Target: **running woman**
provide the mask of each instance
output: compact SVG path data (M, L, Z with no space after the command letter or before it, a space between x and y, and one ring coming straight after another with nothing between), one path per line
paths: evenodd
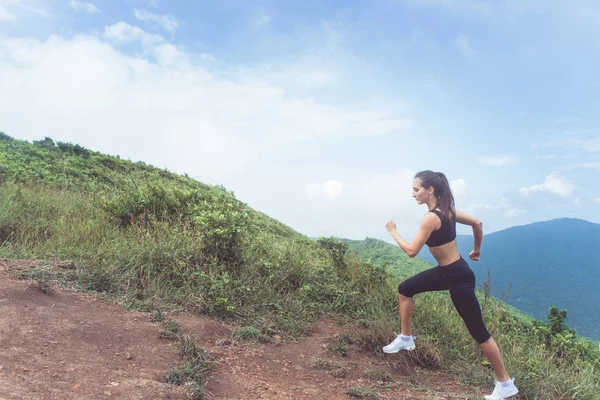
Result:
M385 227L405 253L414 258L425 244L439 265L422 272L400 283L398 287L401 324L401 333L388 345L382 348L385 353L395 353L401 350L415 350L415 343L412 334L412 317L414 306L414 296L422 292L448 290L453 303L471 335L479 344L481 349L491 364L496 374L495 387L492 394L484 396L486 400L501 400L516 396L518 390L505 368L498 346L484 324L480 306L475 294L475 275L458 251L456 240L456 222L473 227L474 247L469 256L472 261L480 260L480 250L483 237L482 222L471 216L455 209L454 200L447 178L443 173L426 170L416 173L413 184L413 196L419 204L426 204L429 210L422 220L418 231L411 243L407 242L398 234L395 223L389 220Z

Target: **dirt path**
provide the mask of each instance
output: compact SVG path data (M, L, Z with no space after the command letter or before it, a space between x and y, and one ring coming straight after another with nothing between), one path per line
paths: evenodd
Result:
M228 341L225 346L219 345L213 348L213 353L218 355L220 362L207 388L221 399L306 399L326 399L331 400L356 398L365 399L393 399L469 399L482 398L482 392L469 390L445 375L408 367L410 361L405 359L406 353L392 356L396 362L386 361L386 357L377 357L356 344L340 345L340 330L347 332L347 327L342 328L330 321L322 321L311 335L292 343L269 344L254 347L237 345Z
M48 295L28 282L10 278L7 270L37 267L36 261L0 260L0 400L33 399L186 399L184 388L166 384L163 375L172 367L182 365L173 342L159 338L162 324L153 322L149 313L127 312L119 305L105 303L87 294L56 290ZM446 375L411 367L406 354L379 357L352 343L340 345L340 335L348 331L348 327L341 327L331 321L322 321L310 336L294 342L275 341L261 344L241 343L232 340L232 326L208 318L185 316L168 316L181 323L183 332L196 336L199 343L210 350L217 363L205 388L209 399L352 399L474 399L483 397L484 392L467 388Z

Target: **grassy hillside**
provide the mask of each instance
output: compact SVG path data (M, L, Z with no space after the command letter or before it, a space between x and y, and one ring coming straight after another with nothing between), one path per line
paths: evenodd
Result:
M370 264L374 266L383 268L389 273L396 277L400 281L426 269L431 267L430 263L417 258L412 259L405 254L398 246L376 239L370 238L363 240L354 240L339 238L339 240L348 245L349 250L357 253L362 261Z
M598 273L598 243L600 243L600 225L579 219L563 218L515 227L485 235L482 248L482 259L472 265L478 280L484 280L490 269L492 278L492 293L499 297L502 290L506 292L510 284L510 294L505 301L536 318L544 318L550 306L567 309L569 325L577 330L581 335L600 340L600 311L597 305L600 301L600 294L597 289L600 285L600 273ZM464 258L472 248L473 236L461 235L457 238L460 251ZM419 255L429 261L433 260L426 250Z
M30 187L37 185L55 189L77 191L92 196L98 195L103 202L113 200L110 206L122 208L114 211L122 219L128 217L124 212L129 212L135 217L140 217L144 211L143 208L156 206L165 208L152 211L161 214L156 218L166 218L169 212L178 213L177 209L187 206L195 195L197 199L203 196L209 197L221 193L229 196L234 203L242 205L228 190L220 186L208 185L188 177L172 173L165 169L160 169L142 162L133 162L95 152L71 143L55 142L49 138L31 143L14 139L0 131L0 182L10 181ZM305 238L289 227L255 210L247 208L253 220L260 224L262 229L278 235L300 239ZM118 201L119 196L130 203L123 204ZM146 203L152 199L158 202L154 205Z
M306 334L313 323L323 316L358 322L368 329L368 333L352 338L382 358L381 349L399 329L396 288L401 275L393 265L382 266L362 261L356 253L348 251L348 245L332 238L324 238L314 241L263 214L254 211L224 188L207 185L140 163L134 163L87 150L77 145L54 142L50 139L32 143L15 140L0 132L0 257L54 259L67 266L64 273L56 274L47 269L29 272L27 277L41 284L62 283L105 294L129 307L149 311L176 309L227 319L239 325L237 332L268 340L275 334L291 337ZM505 352L507 365L529 398L593 399L598 392L600 362L595 348L578 342L563 326L559 317L551 324L524 324L515 320L495 301L487 296L485 313L492 331ZM412 359L422 366L441 368L471 383L489 385L492 378L479 349L469 336L447 295L433 292L422 296L414 320L418 330L419 346ZM421 261L403 258L404 271L422 269L426 264Z

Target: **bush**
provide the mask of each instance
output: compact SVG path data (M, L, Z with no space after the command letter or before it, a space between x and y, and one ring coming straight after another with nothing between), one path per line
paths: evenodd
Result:
M51 138L47 137L46 137L42 140L36 141L32 141L35 146L47 148L51 149L55 147L55 143L54 142Z
M243 242L252 229L252 224L246 205L239 202L226 193L215 191L211 196L203 198L200 203L192 207L194 216L193 221L202 243L205 254L214 261L230 267L232 272L236 272L243 263Z
M326 250L330 257L333 265L337 271L342 272L346 272L347 266L344 258L348 250L348 245L332 237L326 238L320 237L317 242Z
M536 320L532 321L532 332L540 341L545 350L556 357L556 360L571 365L579 365L585 367L591 367L600 370L600 358L597 351L590 343L580 340L577 336L576 331L568 327L565 323L567 316L567 309L558 310L557 307L553 306L549 308L548 323Z
M0 132L0 141L13 141L14 139L8 135L1 131Z
M136 223L146 226L150 226L152 222L183 222L189 220L189 208L193 205L199 202L202 196L200 192L196 191L186 191L175 188L167 188L155 183L147 183L143 185L132 189L128 191L123 191L118 195L113 197L104 203L103 207L120 222L122 226L132 225Z
M67 143L58 141L56 143L58 147L61 151L66 153L70 153L77 156L81 156L84 158L88 158L91 154L91 152L87 149L83 147L78 144Z

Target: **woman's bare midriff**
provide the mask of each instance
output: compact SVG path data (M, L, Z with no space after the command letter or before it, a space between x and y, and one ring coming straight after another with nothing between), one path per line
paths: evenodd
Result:
M455 262L459 260L460 256L455 239L453 241L443 245L434 247L428 249L432 255L437 261L439 266L446 266Z

